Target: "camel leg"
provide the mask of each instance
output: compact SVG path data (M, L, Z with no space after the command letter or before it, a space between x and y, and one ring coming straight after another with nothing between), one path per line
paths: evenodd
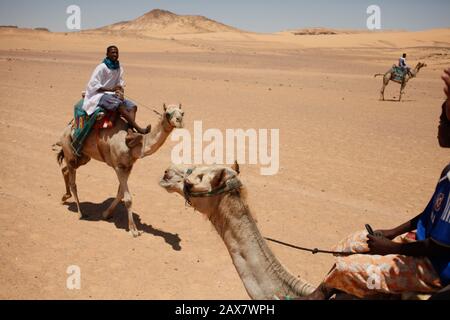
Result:
M69 166L68 168L69 174L69 181L70 189L72 193L74 196L76 203L79 216L80 219L84 218L84 215L83 215L81 210L78 196L77 192L76 179L76 169L72 167Z
M62 196L61 202L63 203L67 200L71 198L72 195L70 190L69 177L69 170L66 165L61 169L63 176L64 180L66 189L66 193Z
M386 75L385 75L383 79L383 85L381 91L381 97L380 97L383 102L385 99L384 92L385 94L385 89L389 83L390 79L390 74L388 78Z
M124 196L124 192L119 183L119 185L117 195L115 199L108 209L105 210L102 215L105 220L109 218L119 203L120 203Z
M402 83L401 86L400 90L399 101L401 101L402 97L402 96L404 93L404 89L406 85L404 84L406 83Z
M142 233L138 231L134 221L132 207L132 199L131 194L128 188L128 179L131 172L132 167L128 168L120 168L116 169L120 184L120 188L122 189L124 196L124 202L127 209L128 215L129 232L131 233L133 237L137 237Z
M380 91L380 100L384 101L385 99L384 97L385 85L383 81L383 85Z

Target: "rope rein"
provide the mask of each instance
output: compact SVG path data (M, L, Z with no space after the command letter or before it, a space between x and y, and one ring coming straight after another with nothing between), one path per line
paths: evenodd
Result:
M191 198L204 198L216 196L236 190L240 189L242 187L242 183L235 177L229 180L224 184L215 189L210 191L200 192L191 192L189 188L185 182L183 190L184 196L186 202L186 206L192 206ZM264 237L265 240L276 243L281 245L299 250L310 252L315 255L319 253L328 254L332 254L338 256L348 256L353 255L358 253L348 252L340 252L324 250L316 248L312 249L298 246L270 238ZM194 167L186 172L186 177L190 175L195 169Z
M324 250L316 248L312 249L298 246L287 243L277 240L265 237L264 239L278 244L292 248L303 251L310 252L314 255L319 253L336 255L339 256L348 256L357 254L359 253L347 252L340 252Z

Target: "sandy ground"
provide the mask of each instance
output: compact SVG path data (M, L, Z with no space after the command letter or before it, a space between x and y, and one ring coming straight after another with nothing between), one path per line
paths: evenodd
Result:
M174 142L168 141L158 153L137 163L129 182L134 199L135 216L143 235L135 240L127 233L126 209L121 204L111 222L101 220L100 215L115 195L118 183L112 169L101 163L93 161L78 171L78 189L84 211L92 216L94 221L78 221L74 203L60 204L60 198L64 191L63 180L51 147L72 115L72 106L78 99L93 69L101 60L106 46L114 42L121 48L121 61L126 71L127 93L141 104L137 119L142 125L157 120L150 108L173 102L182 102L186 111L186 128L192 130L194 120L203 120L203 128L276 128L280 129L280 173L266 178L259 174L259 166L242 165L243 180L249 191L249 201L263 235L302 246L329 248L348 233L362 229L367 222L376 228L392 227L407 220L423 210L448 159L448 151L439 149L436 138L437 127L443 96L440 71L450 65L450 33L450 29L412 33L388 33L311 36L240 34L179 35L172 37L121 36L93 34L53 34L42 32L0 30L0 94L3 103L0 123L0 299L249 299L223 243L208 221L185 205L181 197L168 194L156 184L168 166ZM374 79L373 74L386 71L404 51L408 52L410 65L423 60L429 65L408 86L403 102L378 101L381 78ZM282 263L293 273L318 284L333 263L333 257L315 256L276 245L269 244ZM68 290L66 268L77 264L81 269L81 290ZM398 96L399 85L391 84L385 92L388 100Z

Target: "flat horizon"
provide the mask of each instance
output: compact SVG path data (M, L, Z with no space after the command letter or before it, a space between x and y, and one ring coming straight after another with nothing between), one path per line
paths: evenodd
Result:
M274 33L289 30L312 28L320 28L344 30L360 30L367 29L367 8L372 5L372 1L343 0L338 3L322 0L313 2L288 0L281 4L271 0L261 3L251 0L242 3L232 0L226 3L202 0L186 3L185 1L173 0L162 3L156 0L152 1L135 0L125 6L122 2L99 0L94 3L86 0L79 0L76 5L80 6L81 14L81 31L85 30L101 28L115 23L133 20L155 9L166 10L179 15L199 15L244 31L262 33ZM411 1L401 0L394 1L378 0L376 5L380 7L381 19L381 31L392 30L417 31L446 28L450 27L446 13L450 12L450 2L443 0L437 0L426 2L415 0ZM20 28L46 28L53 32L71 32L66 25L66 21L69 15L66 11L73 1L63 0L56 4L49 0L39 0L35 1L25 0L12 1L0 0L0 26L16 26ZM105 3L108 9L105 15Z

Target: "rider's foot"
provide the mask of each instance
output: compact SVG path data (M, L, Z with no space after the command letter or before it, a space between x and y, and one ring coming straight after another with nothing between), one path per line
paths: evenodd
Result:
M147 126L148 127L144 129L136 125L134 129L139 133L142 134L146 134L150 133L151 129L151 125Z

